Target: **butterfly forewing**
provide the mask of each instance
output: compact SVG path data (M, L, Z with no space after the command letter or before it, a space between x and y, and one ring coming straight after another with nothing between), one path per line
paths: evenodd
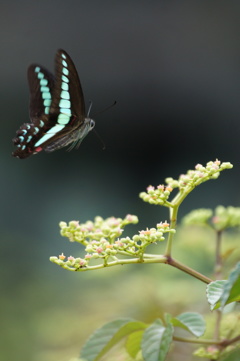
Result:
M72 127L77 126L84 122L85 116L85 107L84 98L79 78L75 66L73 62L69 56L65 51L60 49L56 54L55 61L55 69L56 81L55 86L53 92L53 100L51 104L50 110L50 114L60 114L58 121L58 123L66 126L67 129L70 123ZM78 122L75 123L70 121L74 118L77 118Z

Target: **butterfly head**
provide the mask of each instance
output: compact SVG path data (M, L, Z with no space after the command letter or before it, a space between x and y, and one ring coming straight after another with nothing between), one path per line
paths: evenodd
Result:
M89 131L91 131L95 126L95 121L94 120L90 118L86 118L86 119L89 123Z

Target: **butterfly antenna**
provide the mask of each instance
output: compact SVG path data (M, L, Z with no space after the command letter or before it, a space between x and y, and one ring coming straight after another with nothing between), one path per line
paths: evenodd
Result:
M93 103L90 99L89 104L89 108L87 113L87 117L89 117L90 113Z
M102 145L102 150L105 150L106 148L105 144L103 140L95 129L95 127L93 130L98 139Z
M107 107L100 111L99 111L92 116L95 117L95 116L108 110L114 106L116 105L117 101L114 101L111 105ZM88 113L89 115L89 112Z
M102 150L105 150L106 148L105 144L103 140L94 128L93 130L95 134L99 140L102 145ZM117 102L115 100L111 105L98 112L93 115L94 118L96 114L97 115L106 111L107 110L108 110L114 106L115 106ZM89 109L87 115L88 118L92 107L92 101L90 101L90 104Z

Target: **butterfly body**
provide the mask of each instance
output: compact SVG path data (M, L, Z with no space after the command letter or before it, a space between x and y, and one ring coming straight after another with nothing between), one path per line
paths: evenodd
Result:
M55 78L47 69L36 64L31 65L28 70L28 79L30 91L30 115L31 123L24 123L17 132L17 136L12 141L18 147L12 155L22 159L42 151L51 152L71 144L71 149L75 146L79 146L81 142L88 133L95 125L94 121L85 115L85 106L83 93L77 72L73 62L69 56L65 51L60 49L56 54L55 61Z

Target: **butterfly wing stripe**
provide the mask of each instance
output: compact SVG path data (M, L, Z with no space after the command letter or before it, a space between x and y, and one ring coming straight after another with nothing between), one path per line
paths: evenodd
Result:
M30 117L32 122L36 121L43 114L48 114L51 100L51 95L54 87L55 81L53 75L45 68L41 66L36 64L31 64L28 69L28 80L30 92L30 107L29 105L30 113ZM47 99L49 103L45 104L45 99Z
M58 124L56 125L50 129L35 143L35 147L37 147L41 145L51 138L53 137L63 129L64 129L65 126L64 125L60 125Z
M80 126L84 122L85 114L85 107L83 94L78 75L75 67L70 57L66 52L62 50L58 50L56 54L55 63L56 81L55 86L52 97L52 101L50 109L50 115L54 113L59 113L57 122L62 125L63 123L62 113L64 116L64 123L67 127L70 121L72 115L74 115L78 120L77 126ZM66 115L70 115L68 119ZM71 129L73 126L71 123Z

